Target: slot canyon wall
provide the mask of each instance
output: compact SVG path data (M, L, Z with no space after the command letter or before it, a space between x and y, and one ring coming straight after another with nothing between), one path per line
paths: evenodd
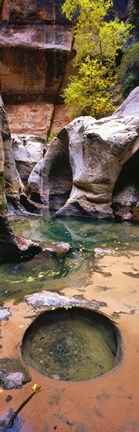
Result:
M44 0L17 0L0 0L0 72L1 92L8 116L11 133L25 133L38 135L46 139L50 131L55 132L59 131L69 120L64 108L61 97L62 90L73 70L73 58L75 54L73 48L73 22L69 22L61 12L61 6L65 0L50 0L47 2ZM135 28L134 32L138 33L138 5L136 0L125 0L121 2L118 0L114 0L114 4L111 13L112 17L117 15L123 19L130 19L134 14Z
M72 62L73 26L64 16L61 11L63 0L53 1L36 0L32 2L29 0L21 1L23 0L2 0L0 7L0 70L1 92L8 116L11 132L20 133L32 133L47 138L53 118L55 105L60 104L59 113L56 109L56 129L61 127L61 122L63 121L64 111L61 106L61 94L63 86L72 67ZM37 122L37 129L34 127ZM64 121L68 121L65 117Z
M34 0L33 4L30 0L2 0L0 4L0 70L1 92L7 114L9 125L6 129L12 132L12 139L9 131L9 137L3 140L4 146L2 153L1 165L5 172L1 193L5 204L5 194L8 198L14 197L19 202L25 203L24 199L29 191L31 199L40 200L41 205L49 205L50 196L56 194L71 195L71 199L77 198L76 211L71 213L77 213L77 207L81 202L79 190L83 188L84 194L82 215L86 209L86 198L90 191L84 191L83 183L74 178L76 169L73 162L75 149L71 148L69 136L64 142L61 133L52 142L51 149L47 144L47 140L50 130L56 133L63 129L65 125L69 123L61 97L62 89L73 69L73 59L75 54L73 48L73 28L74 22L67 21L60 11L63 0L55 1ZM134 169L138 164L138 153L135 152L136 163L128 163L132 155L126 157L121 164L122 172L118 167L116 176L111 180L106 179L106 189L111 188L109 199L106 199L106 210L104 199L99 212L96 205L98 197L94 200L94 209L90 203L87 211L94 217L113 217L113 212L125 220L135 218L129 208L134 206L138 213L138 184L137 173L133 182L132 176ZM132 20L133 15L135 20L134 36L137 40L138 30L138 2L132 0L120 2L115 0L111 14L127 20ZM97 135L95 151L98 162L100 157L97 153L102 137L98 140ZM65 215L69 212L67 205L58 215ZM126 205L127 197L131 204L128 209ZM126 185L124 181L125 175L129 178ZM91 198L87 198L88 202L93 202L91 191ZM88 163L85 155L86 173ZM113 211L110 207L113 198ZM103 174L100 182L103 183ZM128 188L128 194L124 191ZM68 125L65 130L69 131ZM109 163L105 160L105 165ZM99 196L99 206L101 201ZM130 172L130 176L126 175Z

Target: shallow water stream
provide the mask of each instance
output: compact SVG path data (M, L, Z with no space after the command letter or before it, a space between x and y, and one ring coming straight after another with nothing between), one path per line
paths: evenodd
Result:
M27 262L16 264L5 264L0 266L0 301L2 302L7 299L14 298L19 301L22 300L24 295L30 293L44 289L47 290L53 290L59 292L60 281L64 281L67 277L71 277L70 284L77 278L77 283L83 279L88 280L90 270L92 271L94 263L92 253L94 248L114 249L116 253L128 253L128 250L138 250L139 240L139 234L138 225L129 223L101 222L89 220L75 219L57 220L47 213L39 217L32 216L27 218L23 217L11 219L11 226L16 233L35 240L40 240L46 242L50 241L61 242L69 242L74 249L61 259L51 257L42 259L37 256L32 260Z
M27 366L31 366L32 383L38 382L43 388L45 379L50 378L53 386L53 378L56 386L64 386L69 392L69 384L57 382L57 380L70 381L70 385L80 381L79 387L84 380L87 387L87 381L105 373L118 365L115 384L111 386L111 373L106 374L109 383L110 401L117 397L117 377L119 372L119 388L129 386L125 393L124 403L128 401L127 394L132 396L129 382L130 373L135 372L134 362L136 358L137 336L137 325L139 313L138 280L139 276L138 263L138 256L139 234L138 225L129 223L99 222L88 220L74 219L58 220L45 213L42 217L11 218L11 226L16 233L32 239L44 242L58 241L69 242L72 248L68 253L61 256L53 254L39 254L31 260L26 262L0 265L0 294L1 304L8 308L10 315L9 321L1 323L2 336L1 341L1 353L3 357L1 363L1 371L6 358L12 360L13 356L18 357L21 343L25 351L21 353ZM75 315L72 320L58 322L54 319L51 326L33 327L33 333L31 333L32 343L28 337L29 346L23 344L26 332L30 332L30 328L43 313L56 313L58 307L61 313L61 308L63 297L65 301L63 308L64 313L79 308L101 315L113 322L117 323L116 328L120 331L121 342L120 357L117 357L117 352L113 344L116 338L107 338L107 327L101 333L99 328L92 328L92 323L81 319ZM85 413L89 402L93 407L94 399L94 385L84 389L82 394L85 398ZM44 404L39 413L40 418L45 410L47 393L49 401L51 396L51 386L45 386L46 392L40 399ZM46 296L50 292L55 298L59 294L59 302L48 304ZM23 296L36 292L40 301L36 307L33 298L28 299ZM31 421L38 425L38 402L33 411L37 417ZM120 376L120 361L123 366L122 361L126 361L125 378L124 382L124 367ZM26 400L26 387L29 393L32 384L28 383L22 391ZM60 407L56 408L59 412L63 413L65 393ZM14 398L10 406L16 409L18 405ZM98 395L102 392L101 380L97 380L99 388ZM6 414L7 407L4 394L2 394ZM99 247L106 252L100 256L98 252ZM82 406L82 396L76 406ZM138 378L133 376L134 380L134 389ZM75 300L72 307L70 300ZM91 408L88 408L87 419ZM36 378L40 371L40 379ZM90 403L90 391L92 399ZM61 425L59 430L63 430Z

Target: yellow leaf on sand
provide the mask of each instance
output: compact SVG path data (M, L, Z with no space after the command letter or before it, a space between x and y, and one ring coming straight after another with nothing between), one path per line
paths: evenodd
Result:
M42 388L37 385L39 384L35 384L32 386L32 390L36 393L42 390Z

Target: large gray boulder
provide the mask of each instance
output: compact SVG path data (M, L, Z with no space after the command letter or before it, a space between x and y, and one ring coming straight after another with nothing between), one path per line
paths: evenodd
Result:
M125 100L116 110L113 115L114 117L125 116L132 116L139 117L139 86L134 89L133 89Z
M139 142L138 136L139 124L139 117L129 116L119 116L115 115L110 117L99 120L88 116L75 119L59 132L58 136L51 143L44 158L40 163L38 173L38 188L42 202L48 205L51 194L65 194L70 189L69 197L63 206L56 212L56 216L83 216L95 218L113 218L113 209L112 205L113 199L113 190L117 194L116 187L116 183L123 168L129 159L132 159L133 155L138 154ZM36 188L32 174L29 180L30 189ZM125 211L125 219L131 216L128 211ZM137 201L133 204L137 205Z
M47 149L46 153L44 157L41 161L37 163L30 175L28 180L28 184L30 189L31 195L33 198L36 193L40 195L41 200L45 205L49 205L49 199L50 195L61 195L69 194L71 189L72 181L72 168L69 159L69 150L68 141L62 140L58 137L55 137L50 144L47 145Z

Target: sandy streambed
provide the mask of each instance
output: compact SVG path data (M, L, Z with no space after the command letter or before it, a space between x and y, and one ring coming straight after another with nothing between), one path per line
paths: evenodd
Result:
M26 368L31 380L17 389L6 389L0 388L0 417L1 421L8 416L28 397L32 390L32 385L36 383L41 386L43 390L35 395L30 402L26 405L18 416L11 431L34 432L51 432L55 430L59 432L110 432L139 431L138 389L139 385L139 374L138 370L139 358L138 326L139 322L139 255L137 251L124 254L108 254L104 252L96 253L95 266L89 267L83 275L84 269L80 269L74 280L74 274L58 282L58 295L66 296L77 300L77 304L80 304L80 300L88 304L94 301L98 303L98 309L115 321L120 331L122 339L122 357L119 365L109 372L97 378L82 382L67 382L48 378L31 368ZM57 305L42 306L41 308L33 307L25 301L17 304L12 301L3 303L11 313L7 320L1 321L0 356L1 360L8 358L15 359L23 363L20 348L24 332L36 316L43 310L50 309ZM43 291L49 291L50 283L43 285ZM6 430L1 422L0 431ZM57 286L55 281L53 288L54 293Z

